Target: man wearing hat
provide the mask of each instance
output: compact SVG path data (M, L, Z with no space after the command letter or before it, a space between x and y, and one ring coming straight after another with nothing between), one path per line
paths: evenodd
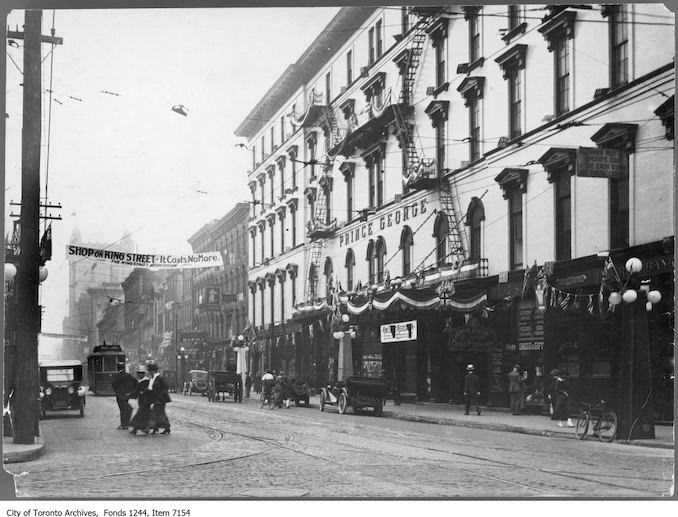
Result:
M509 381L509 385L508 389L510 398L510 405L513 415L519 415L522 404L523 387L523 383L520 372L520 367L517 363L508 375Z
M112 387L115 392L120 414L120 426L116 429L128 429L133 410L128 400L133 396L137 389L138 381L133 376L126 372L124 361L119 361L116 365L118 372L114 377L112 383Z
M467 367L467 373L464 379L464 395L466 400L465 415L469 415L471 403L474 404L478 415L481 414L478 403L478 398L480 394L479 387L479 378L474 372L474 365L470 364Z
M150 375L150 380L147 390L151 392L153 404L149 421L149 428L151 428L153 433L157 433L159 427L164 427L162 434L170 434L170 424L165 411L165 404L172 401L169 396L169 388L165 379L159 375L159 369L156 363L148 363L147 368Z

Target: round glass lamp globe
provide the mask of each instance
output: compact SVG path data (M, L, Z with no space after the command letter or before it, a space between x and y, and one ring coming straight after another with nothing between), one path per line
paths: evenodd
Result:
M42 282L48 277L48 271L46 267L42 266L39 269L39 281Z
M11 280L15 277L17 273L17 269L15 265L11 263L5 263L4 268L4 274L5 280Z
M624 302L629 304L635 302L637 298L637 292L634 290L630 289L626 291L625 291L623 295L623 298Z
M612 292L609 296L608 300L611 305L616 305L620 304L622 300L622 296L617 292Z
M654 304L658 303L660 302L662 297L660 291L656 290L653 290L648 292L647 297L648 301Z
M630 273L632 274L634 273L638 273L642 268L642 261L637 258L633 257L629 259L628 259L625 265L626 270Z

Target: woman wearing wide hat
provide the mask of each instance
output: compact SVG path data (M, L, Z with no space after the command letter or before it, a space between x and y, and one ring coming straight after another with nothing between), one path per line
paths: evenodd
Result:
M554 408L552 420L558 420L558 427L574 427L574 424L568 416L569 410L569 386L565 378L565 375L557 369L551 370L551 377L553 378L553 382L551 394L551 398Z

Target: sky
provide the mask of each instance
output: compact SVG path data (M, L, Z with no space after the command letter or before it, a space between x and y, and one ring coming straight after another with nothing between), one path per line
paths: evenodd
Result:
M207 222L223 217L237 202L249 199L246 174L251 158L248 151L235 145L243 141L232 133L290 63L294 63L339 9L335 8L198 8L176 9L43 10L43 34L49 34L54 16L55 33L65 40L49 55L51 45L43 44L43 119L41 196L47 183L49 202L62 204L61 221L53 221L53 258L47 265L49 276L42 285L41 303L45 308L42 331L61 333L63 318L67 315L68 273L65 249L76 226L84 241L112 245L128 231L142 253L190 253L188 238ZM21 201L22 47L7 46L5 184L5 233L11 230L10 201ZM6 21L12 30L23 25L24 11L12 11ZM187 107L187 117L171 111L176 104ZM51 124L49 120L49 93L52 89ZM49 126L49 159L47 163Z

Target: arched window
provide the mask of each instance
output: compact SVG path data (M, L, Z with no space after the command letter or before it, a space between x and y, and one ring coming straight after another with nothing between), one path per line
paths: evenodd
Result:
M375 252L377 281L378 283L383 282L384 278L384 261L386 253L386 244L384 238L381 236L377 238L375 249Z
M470 258L472 261L476 261L481 258L482 250L481 242L482 236L481 230L482 226L482 222L485 218L483 205L481 200L475 197L474 197L469 205L467 212L466 223L469 227L469 235L470 239L469 246Z
M309 268L308 277L308 281L312 295L312 299L314 299L316 295L317 275L316 268L315 264L311 264Z
M406 225L401 232L400 247L402 251L402 275L405 276L411 272L412 264L412 258L413 236L411 228Z
M446 263L448 256L448 244L449 224L447 214L444 212L439 212L434 225L434 230L433 237L435 238L436 246L436 250L437 266L440 267Z
M366 260L368 263L368 283L371 284L375 283L375 276L376 254L376 249L374 241L370 240L367 247Z
M325 295L330 296L332 289L332 283L333 265L332 261L330 257L326 257L324 265L324 271L323 271L325 278L325 286L326 290Z
M353 288L354 278L354 274L355 258L354 253L352 249L348 249L345 260L346 275L347 285L346 289L350 292Z

